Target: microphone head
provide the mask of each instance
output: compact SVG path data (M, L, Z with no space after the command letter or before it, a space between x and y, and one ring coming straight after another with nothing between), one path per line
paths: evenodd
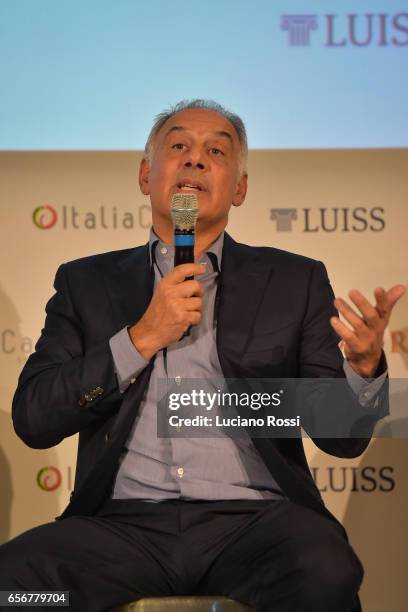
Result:
M172 196L171 210L171 214L174 226L176 230L184 230L189 231L194 230L198 215L199 210L198 207L198 199L196 194L185 194L177 193Z

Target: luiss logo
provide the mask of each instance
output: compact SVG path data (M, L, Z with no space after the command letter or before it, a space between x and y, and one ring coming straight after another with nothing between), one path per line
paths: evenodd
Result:
M281 15L280 27L282 31L288 32L288 45L294 47L305 47L311 45L312 31L316 31L319 27L325 38L324 42L325 46L330 48L359 47L373 46L378 47L386 47L390 46L401 47L408 45L408 12L402 12L394 14L383 13L347 14L327 14L319 16L315 14L289 14Z
M32 216L33 221L36 227L40 229L50 229L56 224L58 217L57 213L53 207L49 205L43 205L45 206L40 206L35 209Z
M394 491L396 484L394 469L392 466L365 466L361 468L352 466L344 466L338 467L330 466L325 468L317 467L312 467L311 469L314 481L320 492L342 492L347 491L355 493L361 492L366 493L376 492L386 493Z
M40 488L44 491L48 491L48 492L56 490L60 485L62 481L61 473L58 468L53 466L49 466L40 469L37 475L37 483Z
M334 207L332 208L320 208L316 209L306 208L299 209L295 208L274 208L270 209L270 219L276 222L276 230L279 232L289 232L293 230L292 222L299 220L298 228L305 233L328 232L363 232L367 231L380 232L384 230L386 226L385 221L385 210L381 207L365 208L367 207Z

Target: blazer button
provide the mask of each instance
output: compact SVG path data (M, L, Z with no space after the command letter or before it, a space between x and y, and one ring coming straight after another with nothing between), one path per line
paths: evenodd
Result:
M110 432L106 432L108 433L105 433L105 441L108 442L110 438Z
M71 501L73 497L75 492L73 491L71 491L70 496L70 501Z
M79 406L83 407L86 403L86 398L83 396L81 396L78 401Z
M102 395L104 391L104 389L102 387L98 386L99 387L96 387L95 391L96 395Z

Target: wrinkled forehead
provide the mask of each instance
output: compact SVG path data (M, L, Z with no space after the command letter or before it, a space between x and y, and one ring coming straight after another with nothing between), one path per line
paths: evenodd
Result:
M185 131L199 135L197 136L217 135L225 138L229 140L234 148L240 148L239 138L234 126L228 119L215 111L206 109L187 109L177 113L168 119L161 127L157 134L158 140L163 141L169 133Z

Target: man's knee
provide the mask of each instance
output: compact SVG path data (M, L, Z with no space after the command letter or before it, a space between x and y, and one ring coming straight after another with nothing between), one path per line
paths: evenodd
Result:
M321 610L348 610L356 597L362 581L364 572L361 562L347 542L339 539L339 541L329 546L325 542L318 543L300 556L298 568L299 574L299 584L302 600L310 602L310 609Z
M23 589L23 584L29 579L31 583L26 585L28 589L36 586L36 575L41 563L34 562L28 563L35 553L46 550L47 544L53 540L46 537L47 530L52 523L35 527L20 534L14 538L0 546L0 585L3 589L19 587Z
M301 612L347 612L351 610L363 578L363 568L356 554L336 527L324 522L318 524L318 529L311 530L311 525L298 528L292 536L286 540L287 547L283 560L283 565L277 566L274 559L269 559L262 590L262 601L269 602L285 598Z

